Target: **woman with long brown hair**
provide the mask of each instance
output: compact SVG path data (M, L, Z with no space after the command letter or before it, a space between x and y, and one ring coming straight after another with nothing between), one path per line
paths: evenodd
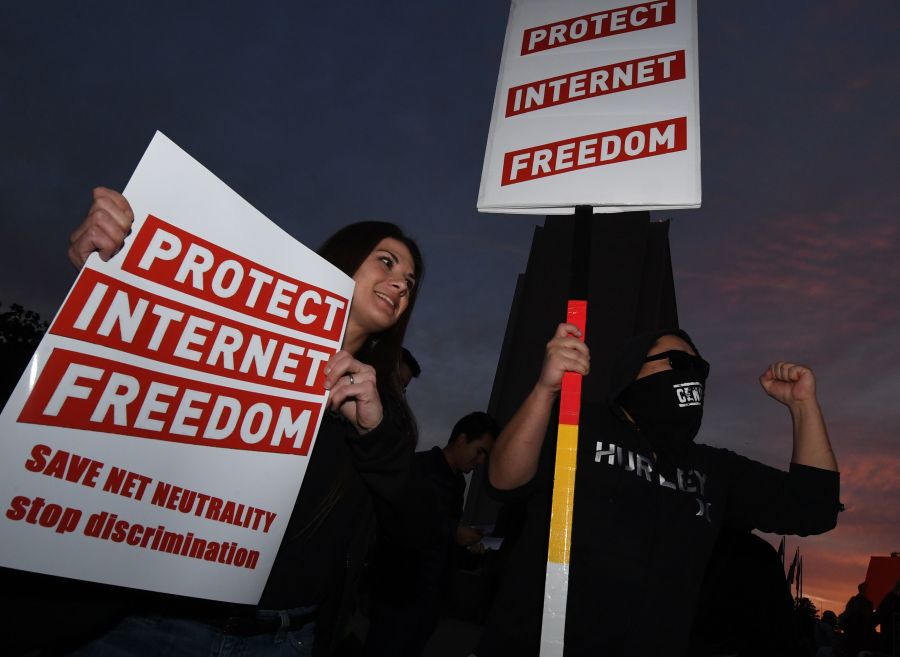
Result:
M380 536L408 537L418 513L416 496L410 494L410 467L416 439L415 422L403 396L397 370L404 336L423 276L423 262L417 245L394 224L383 222L360 222L341 229L325 242L318 253L354 279L355 287L342 349L331 358L325 369L325 387L330 390L329 411L325 415L295 506L258 607L234 605L169 595L140 594L138 606L130 599L130 613L110 631L77 650L78 655L311 655L314 633L317 644L316 654L329 654L334 628L323 628L319 615L322 605L344 586L349 557L374 520ZM118 253L130 231L134 215L126 198L112 190L97 187L88 216L70 237L69 258L79 268L95 250L105 261Z

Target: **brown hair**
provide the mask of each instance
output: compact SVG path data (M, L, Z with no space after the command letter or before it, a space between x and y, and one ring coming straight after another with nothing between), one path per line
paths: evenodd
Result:
M410 251L415 269L416 283L410 291L407 308L394 325L380 333L371 335L355 357L375 368L380 390L390 398L384 400L385 404L399 408L405 418L404 434L409 429L411 438L415 442L417 433L414 418L404 398L398 370L406 329L424 277L424 265L419 248L415 241L408 237L398 225L389 222L365 221L351 224L339 230L326 240L318 251L319 255L352 277L360 266L384 238L391 238L402 242Z

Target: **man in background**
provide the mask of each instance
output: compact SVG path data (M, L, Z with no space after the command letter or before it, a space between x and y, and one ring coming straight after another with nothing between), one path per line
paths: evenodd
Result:
M429 534L428 546L420 550L409 550L399 546L379 543L374 560L370 622L364 652L365 657L417 657L421 655L440 617L443 597L455 566L458 550L475 547L483 537L481 531L461 523L466 480L465 475L484 462L500 429L495 420L484 412L474 412L460 419L455 425L446 446L416 453L415 467L422 494L430 498L433 516L424 523L423 530Z

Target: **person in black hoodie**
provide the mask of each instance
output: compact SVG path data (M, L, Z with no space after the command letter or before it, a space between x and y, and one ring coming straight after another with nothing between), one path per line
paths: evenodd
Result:
M694 443L702 417L704 389L709 367L686 332L674 328L643 334L628 341L621 349L613 368L608 404L583 404L580 421L564 652L567 657L590 655L641 657L685 655L702 578L714 544L724 526L805 535L824 532L834 527L839 508L839 474L815 392L815 377L808 367L786 362L772 363L759 379L764 391L790 409L794 432L794 448L789 472L783 472L726 450ZM530 495L527 520L508 568L476 652L479 657L528 657L539 652L556 427L550 426L565 371L589 374L590 354L575 325L561 324L548 344L540 378L521 407L502 431L489 462L489 484L500 500Z

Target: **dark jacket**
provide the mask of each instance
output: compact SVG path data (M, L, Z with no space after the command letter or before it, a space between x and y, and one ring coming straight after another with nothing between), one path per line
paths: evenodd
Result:
M835 526L838 508L839 473L793 464L786 473L722 449L692 443L677 461L657 462L649 441L627 421L614 399L635 377L651 345L663 334L672 333L691 341L684 332L662 331L633 339L621 351L611 380L610 397L606 404L585 404L582 408L578 444L565 641L565 656L648 657L685 655L700 586L714 544L724 526L803 535L823 532ZM512 554L477 651L478 657L529 657L539 653L556 431L551 423L534 480L517 490L492 492L501 501L528 495L528 510L524 528Z

